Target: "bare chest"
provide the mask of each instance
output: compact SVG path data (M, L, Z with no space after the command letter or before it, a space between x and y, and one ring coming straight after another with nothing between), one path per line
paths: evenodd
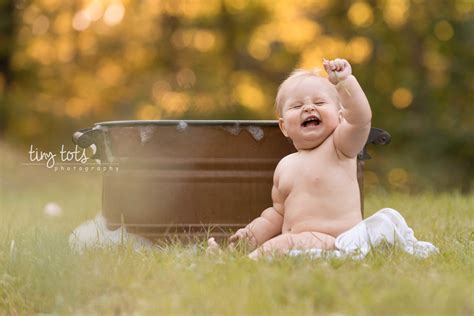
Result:
M315 190L321 193L330 191L335 188L348 182L353 182L356 178L356 160L340 160L335 153L328 150L320 150L311 153L300 155L295 155L294 159L288 164L286 169L281 174L278 189L286 198L293 192L297 191L310 193Z

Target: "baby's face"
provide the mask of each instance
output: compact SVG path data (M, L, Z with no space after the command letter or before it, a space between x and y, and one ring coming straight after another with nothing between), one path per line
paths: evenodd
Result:
M280 127L284 135L292 140L295 148L299 150L312 149L318 146L335 130L339 123L339 110L337 92L335 88L326 78L320 77L306 77L301 81L284 93L281 117L279 120Z

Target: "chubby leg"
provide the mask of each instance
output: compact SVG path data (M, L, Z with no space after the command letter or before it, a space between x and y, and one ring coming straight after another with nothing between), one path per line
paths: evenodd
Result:
M280 254L285 254L294 249L311 249L315 248L327 250L334 249L335 238L327 234L316 232L301 232L303 233L293 234L289 233L276 236L264 243L258 248L249 254L249 258L255 259L262 255L275 253Z

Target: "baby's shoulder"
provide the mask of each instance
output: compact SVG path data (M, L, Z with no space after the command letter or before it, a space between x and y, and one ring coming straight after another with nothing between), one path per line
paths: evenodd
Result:
M284 157L280 160L278 165L282 165L289 164L293 163L297 158L298 156L298 152L294 152Z
M282 158L277 165L276 170L275 168L275 173L279 173L291 167L294 163L297 157L297 153L292 153Z

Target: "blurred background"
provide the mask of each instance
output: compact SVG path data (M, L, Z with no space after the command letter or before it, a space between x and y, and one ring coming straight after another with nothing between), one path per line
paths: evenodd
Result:
M322 67L322 59L347 58L373 106L373 125L391 132L392 144L368 149L373 159L366 163L366 188L383 188L408 192L427 190L471 191L474 177L474 113L473 108L474 0L372 0L360 1L338 0L293 1L279 0L171 0L167 1L95 0L73 1L49 0L0 0L0 139L2 151L17 150L26 156L30 143L44 150L59 150L61 143L72 146L71 135L75 130L92 126L94 122L113 120L154 119L276 119L273 104L278 86L294 68Z

